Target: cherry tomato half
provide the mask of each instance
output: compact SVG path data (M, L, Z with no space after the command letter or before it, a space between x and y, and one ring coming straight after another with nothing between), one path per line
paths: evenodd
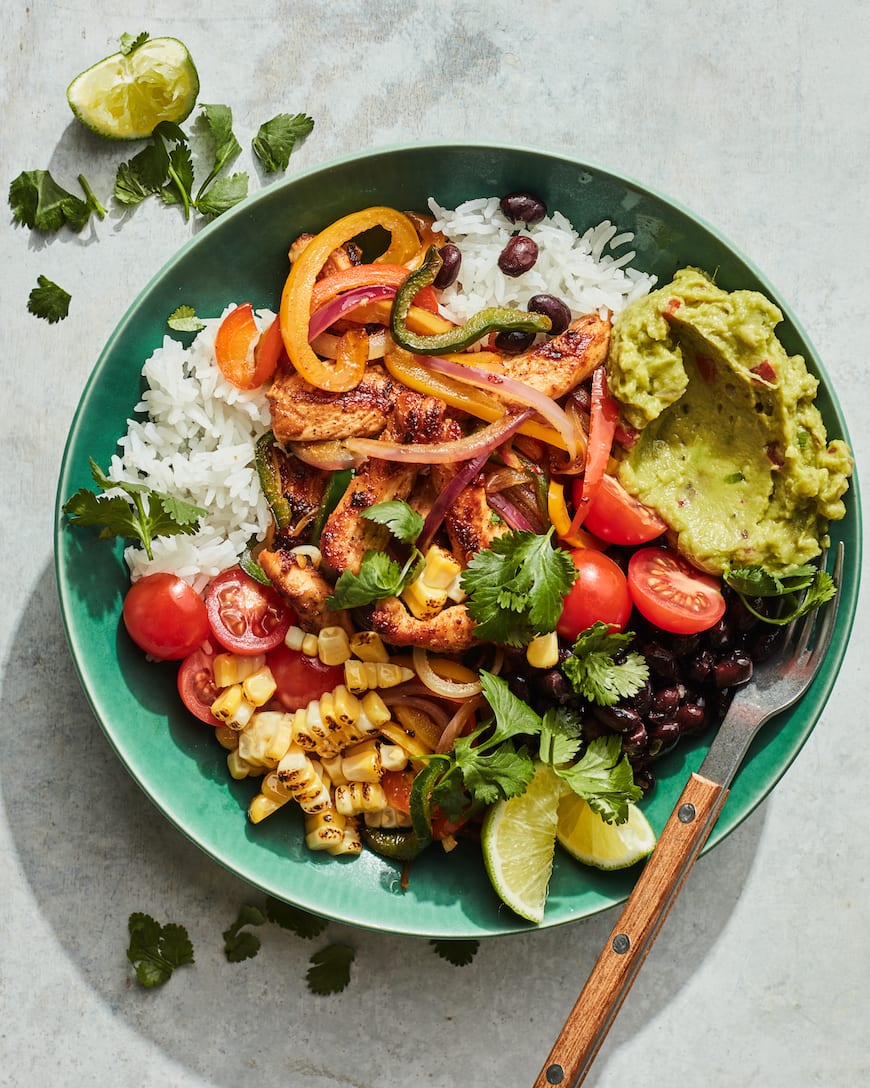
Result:
M557 634L572 641L583 631L599 620L621 631L625 627L631 615L632 603L625 574L613 559L601 552L590 548L582 548L571 551L571 558L578 571L576 580L564 600L562 613L557 625Z
M406 814L410 814L410 798L415 772L408 770L388 770L383 772L380 783L390 806Z
M616 478L610 475L604 475L590 502L584 523L585 528L600 539L609 543L621 545L638 545L652 541L667 531L667 526L657 513L641 503L626 491ZM573 485L573 496L576 504L582 491L582 478L578 478Z
M215 727L222 726L222 722L212 714L211 707L218 696L220 690L215 685L213 665L214 654L199 648L183 660L180 666L177 678L178 691L185 706L190 712L202 721Z
M282 642L291 623L296 621L292 611L275 590L256 581L238 567L234 567L219 574L208 586L205 593L205 606L210 626L215 638L226 650L243 655L250 655L267 652Z
M676 552L662 547L641 548L631 556L628 567L628 583L631 596L638 610L649 620L662 629L679 634L690 634L709 629L722 617L726 607L718 579L697 570Z
M266 662L277 684L276 697L287 710L295 710L307 706L310 701L318 699L324 694L331 691L344 682L344 669L340 666L326 666L319 659L288 648L282 644L266 653Z
M189 584L176 576L168 573L155 573L142 577L133 583L125 597L122 614L125 627L132 640L143 650L154 658L172 660L184 658L203 643L209 636L209 624L203 600Z

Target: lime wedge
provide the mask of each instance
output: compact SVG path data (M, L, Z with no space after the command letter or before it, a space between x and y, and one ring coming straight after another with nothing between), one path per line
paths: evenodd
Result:
M199 90L198 73L185 46L176 38L162 37L146 40L127 55L119 52L107 57L78 75L67 88L67 99L74 114L87 127L102 137L119 140L135 140L149 137L158 123L165 121L180 123L192 112Z
M525 794L492 805L482 825L482 848L486 870L494 889L503 902L522 918L537 923L542 920L554 858L559 801L568 787L547 765L539 764Z
M564 795L559 803L556 836L561 846L579 862L599 869L612 870L626 868L648 856L656 844L655 832L641 809L633 803L629 803L627 821L621 824L608 824L577 794L571 792Z

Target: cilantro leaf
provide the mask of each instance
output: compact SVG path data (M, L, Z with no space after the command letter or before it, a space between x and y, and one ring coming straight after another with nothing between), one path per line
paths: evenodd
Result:
M327 608L338 609L359 607L385 598L398 595L403 587L403 569L385 553L369 551L364 555L358 575L349 570L343 571L336 582L333 594L327 599Z
M161 200L168 204L183 204L186 219L192 206L191 193L194 183L194 171L192 157L189 146L185 143L179 143L169 152L167 174L168 182L160 191Z
M582 745L582 721L571 709L556 706L547 710L543 719L539 744L539 759L554 766L568 763L575 759Z
M128 961L134 965L139 983L148 988L164 984L171 976L175 967L194 963L193 947L185 927L170 922L162 926L147 914L138 912L130 915L128 922L130 938L127 954Z
M94 207L89 200L83 200L61 187L47 170L22 171L10 184L8 198L16 222L45 233L58 231L65 225L75 232L80 232L87 223Z
M463 782L475 801L487 805L491 805L502 799L506 799L523 794L534 774L534 763L526 748L517 749L512 740L504 740L497 747L489 748L479 743L479 733L475 732L467 737L457 738L453 750L453 756L462 774Z
M807 564L776 572L769 571L759 566L729 569L724 572L723 577L727 584L739 595L748 611L759 620L775 625L784 626L826 603L836 595L837 586L830 574L824 569ZM769 614L758 609L752 602L752 598L779 598L780 606L775 614Z
M306 977L309 989L314 993L323 994L335 993L344 990L350 981L350 968L355 956L354 950L348 945L340 943L332 943L312 955Z
M621 653L622 661L616 661L616 655L630 645L634 637L633 632L617 632L600 620L579 635L573 646L571 655L561 665L562 671L571 683L575 691L591 702L609 707L639 691L647 680L649 672L645 659L638 652Z
M467 606L470 615L476 621L475 634L482 640L517 647L525 646L537 635L553 631L561 613L563 599L570 589L577 573L568 553L551 545L552 527L544 536L521 530L515 530L496 538L490 547L476 553L461 577L461 586L468 595Z
M242 149L232 130L233 119L230 107L219 104L199 104L202 111L201 117L210 131L214 147L212 168L200 187L197 197L197 205L208 188L222 169L239 155Z
M168 179L169 161L169 152L161 139L155 138L153 143L147 145L130 160L118 165L114 187L114 198L122 204L129 206L136 205L150 195L161 193Z
M465 966L472 962L479 948L479 941L474 939L460 940L434 939L429 942L438 955L455 966Z
M138 540L142 543L149 558L153 557L151 542L156 536L190 535L196 532L196 524L206 511L174 496L150 490L145 484L126 481L118 482L110 480L91 457L89 461L93 479L104 492L119 489L126 495L98 495L82 487L61 507L72 523L82 526L102 526L99 539L106 539L116 536Z
M39 275L37 281L38 285L31 290L28 300L27 307L29 312L52 323L65 319L68 315L71 296L67 291L43 275Z
M215 218L242 201L248 194L249 177L247 173L241 172L214 181L206 193L197 199L196 208L202 214L210 218Z
M401 500L392 500L376 504L363 511L361 516L371 521L388 527L392 535L399 540L406 543L412 543L416 541L422 531L424 523L423 517L407 503Z
M120 51L124 56L128 56L149 38L149 32L141 32L135 36L126 33L122 34L120 40Z
M514 693L504 679L485 670L481 670L479 675L484 695L495 717L493 729L488 742L496 744L518 735L537 735L541 728L541 719L537 713Z
M642 789L634 783L633 771L627 756L621 751L621 739L617 734L593 739L589 744L582 758L571 766L551 765L553 770L607 822L623 823L628 817L628 803L638 801L642 795Z
M167 325L176 332L197 332L205 327L204 322L196 315L195 310L191 307L186 305L182 305L175 310L167 319Z
M262 163L266 174L286 170L290 156L297 142L306 137L313 130L314 122L312 118L302 113L295 114L281 113L260 125L257 133L252 142L253 151Z
M236 921L223 933L225 954L228 962L240 962L256 955L261 946L260 938L255 934L243 929L243 927L262 925L266 920L265 914L257 907L246 903L240 908Z
M265 911L267 919L271 922L279 925L283 928L293 932L304 939L310 939L319 935L327 927L328 923L326 919L318 917L284 902L270 897L266 902Z

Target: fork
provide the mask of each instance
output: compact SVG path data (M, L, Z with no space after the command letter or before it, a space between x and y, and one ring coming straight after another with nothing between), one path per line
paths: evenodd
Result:
M795 704L809 688L828 650L835 625L839 592L829 604L793 621L786 629L778 652L755 667L752 679L735 693L727 713L700 768L690 776L626 904L532 1088L575 1087L582 1083L624 1000L723 807L733 779L759 729L773 717ZM836 586L840 586L845 550L839 543L832 575Z

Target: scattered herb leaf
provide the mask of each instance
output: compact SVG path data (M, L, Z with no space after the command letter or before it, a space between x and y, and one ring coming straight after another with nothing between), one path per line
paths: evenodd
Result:
M319 935L324 931L328 924L327 920L309 913L286 903L270 897L266 900L265 913L268 920L288 930L305 939L310 939Z
M149 38L149 32L141 32L135 36L126 33L122 34L120 40L120 51L124 56L128 56Z
M455 966L465 966L472 962L479 948L479 941L474 939L464 940L452 940L439 939L430 940L430 944L438 955Z
M52 323L65 319L68 315L71 296L67 291L43 275L39 275L37 281L38 285L31 290L28 300L27 307L29 312Z
M634 638L634 632L617 632L600 620L579 635L573 646L571 655L560 666L576 691L589 701L605 706L611 706L639 691L648 678L649 672L645 659L635 651L624 652Z
M242 149L232 130L233 119L230 107L220 104L201 104L201 118L205 123L211 135L214 147L212 168L200 187L197 197L197 202L214 180L219 172L239 155Z
M344 943L332 943L312 955L306 977L309 989L313 992L324 995L344 991L350 980L350 968L355 956L354 949Z
M190 535L196 531L196 524L206 511L174 496L151 490L144 484L125 481L120 483L109 479L91 457L89 463L94 481L104 491L121 490L125 495L97 495L92 491L81 487L62 507L72 523L84 526L101 526L100 540L117 536L142 542L148 558L152 558L151 542L157 536Z
M633 771L627 756L621 750L621 739L617 734L593 739L589 744L580 760L570 766L550 764L554 771L608 823L624 823L628 817L628 803L638 801L642 795L642 789L634 783Z
M419 536L424 524L423 517L406 502L401 500L393 500L379 503L372 506L362 512L362 517L375 523L388 527L392 535L397 539L406 543L414 543Z
M343 571L336 582L332 596L327 601L328 607L336 609L360 607L388 597L398 596L416 575L423 558L419 550L413 546L409 557L403 566L383 551L370 550L365 553L358 574L348 570ZM423 518L404 501L395 500L376 504L362 512L362 517L388 528L392 536L403 543L414 543L424 525Z
M831 575L825 570L806 563L777 572L769 571L761 566L727 569L723 575L724 580L741 598L748 611L757 618L771 624L783 626L819 607L836 596L837 587ZM763 612L752 603L752 598L780 598L780 606L775 615Z
M543 535L517 529L496 538L490 546L476 553L461 577L461 586L468 595L467 609L476 623L475 633L482 640L517 647L526 646L535 636L553 631L561 613L563 600L578 573L567 552L552 546L553 528Z
M130 939L126 957L135 968L138 981L147 988L163 985L171 976L176 967L194 963L193 947L184 926L172 923L161 925L147 914L138 912L130 915L128 922Z
M214 181L204 195L197 200L196 207L199 212L207 217L214 218L220 215L245 199L248 193L249 178L246 173L240 172Z
M10 184L8 198L16 222L45 233L56 232L66 225L75 232L80 232L88 222L93 211L101 210L106 212L93 196L90 187L83 184L87 199L82 199L62 188L47 170L22 171Z
M225 954L228 962L241 962L256 955L261 947L259 936L242 927L262 925L266 920L266 916L260 908L250 904L245 904L240 908L236 921L223 933Z
M167 320L167 325L175 331L182 332L197 332L204 328L205 324L196 314L195 310L191 307L186 305L182 305L171 314Z
M253 151L262 163L266 174L286 170L292 152L297 142L305 138L313 130L314 122L312 118L302 113L295 114L281 113L261 125L252 142Z

